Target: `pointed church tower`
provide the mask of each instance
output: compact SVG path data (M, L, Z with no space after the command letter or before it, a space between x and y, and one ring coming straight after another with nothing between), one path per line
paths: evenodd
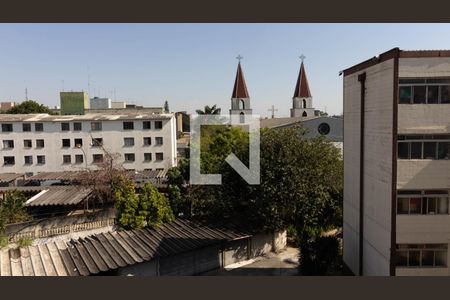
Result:
M316 110L312 106L312 96L310 91L308 82L305 70L303 61L305 56L301 55L300 57L301 61L301 65L295 89L293 98L293 105L291 109L291 117L300 117L302 118L314 116Z
M231 104L230 115L238 115L242 116L247 115L252 115L252 110L250 104L250 97L246 85L240 62L242 58L240 55L236 58L239 60L233 91L231 99Z

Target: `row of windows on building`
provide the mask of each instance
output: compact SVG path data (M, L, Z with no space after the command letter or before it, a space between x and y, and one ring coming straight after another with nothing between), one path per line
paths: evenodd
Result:
M397 214L418 215L438 215L449 214L449 195L448 191L444 190L441 191L437 190L424 191L418 190L409 191L401 190L397 192Z
M397 244L396 248L396 265L402 267L447 267L447 258L448 244Z
M450 79L401 79L399 82L399 104L446 104L450 103Z
M102 131L102 122L95 121L97 122L91 122L90 127L91 131ZM123 130L134 130L135 126L135 122L131 121L123 121ZM2 132L13 132L13 123L2 123L1 126ZM72 122L72 131L82 131L83 127L81 122ZM34 132L40 132L44 131L44 123L34 123ZM143 130L148 130L152 129L152 121L142 121L142 126ZM31 132L32 128L31 123L22 123L22 132ZM70 131L71 126L69 122L61 122L61 131ZM154 121L154 129L162 129L163 125L163 121Z
M15 147L14 140L3 140L3 149L12 149ZM125 137L124 140L124 146L128 147L135 146L135 138L131 137ZM103 146L103 138L92 138L91 146L94 147ZM74 138L73 141L73 147L79 148L83 146L83 138ZM23 148L33 148L33 143L31 139L24 139L23 142ZM36 148L45 148L45 143L43 139L36 139L35 142ZM151 137L143 137L143 146L152 146L152 141ZM71 139L62 139L62 147L65 148L71 147ZM155 137L155 145L163 145L163 137Z
M77 154L73 156L75 160L72 160L72 155L63 155L62 160L62 164L70 164L74 162L76 164L80 164L84 163L84 155ZM3 156L3 164L6 166L10 166L15 165L16 161L15 156ZM98 164L104 161L104 154L92 154L92 164ZM136 153L124 153L124 160L126 163L135 162L136 160ZM45 155L36 155L36 165L45 165L46 161ZM33 156L29 155L24 156L24 165L34 165ZM143 158L143 162L152 162L152 153L144 153ZM164 154L161 152L157 152L155 155L155 161L160 161L164 160Z
M398 152L397 159L433 159L446 160L450 159L450 135L398 135Z

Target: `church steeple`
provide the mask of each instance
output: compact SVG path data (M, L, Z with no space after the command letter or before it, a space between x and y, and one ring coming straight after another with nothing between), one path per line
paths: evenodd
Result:
M230 115L239 115L241 122L243 122L244 116L252 114L252 110L250 106L250 97L248 92L241 65L240 61L243 57L239 55L237 58L239 62L238 63L236 75L231 100L231 104Z
M305 97L305 98L312 97L311 94L305 70L303 61L302 60L299 73L295 89L293 98L297 98L296 97L300 98Z
M238 64L236 76L232 95L232 98L250 98L246 85L240 62Z
M315 115L315 110L312 105L312 96L310 91L305 69L304 62L305 56L301 54L300 58L301 60L301 64L294 93L292 100L291 117L298 117L302 118L311 117Z

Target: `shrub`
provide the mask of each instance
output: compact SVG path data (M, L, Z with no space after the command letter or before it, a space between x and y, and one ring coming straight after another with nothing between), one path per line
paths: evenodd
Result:
M8 244L8 236L6 234L0 233L0 248L3 248L7 246Z
M30 246L32 245L32 241L33 241L31 237L25 237L27 236L19 238L17 242L16 242L18 247L20 248Z
M165 223L170 222L175 218L169 203L166 197L162 194L149 182L145 184L140 194L136 196L133 182L128 179L122 177L115 183L114 188L119 227L122 229L131 229L149 227L157 227Z
M340 244L338 238L334 236L321 236L317 238L309 241L305 244L301 246L300 261L300 270L303 275L325 275L339 263L340 253Z

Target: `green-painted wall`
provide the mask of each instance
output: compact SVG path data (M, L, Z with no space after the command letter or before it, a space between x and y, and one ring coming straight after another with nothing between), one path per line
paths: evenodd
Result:
M80 115L84 114L85 109L89 109L89 101L87 93L83 92L60 92L60 105L61 115Z

